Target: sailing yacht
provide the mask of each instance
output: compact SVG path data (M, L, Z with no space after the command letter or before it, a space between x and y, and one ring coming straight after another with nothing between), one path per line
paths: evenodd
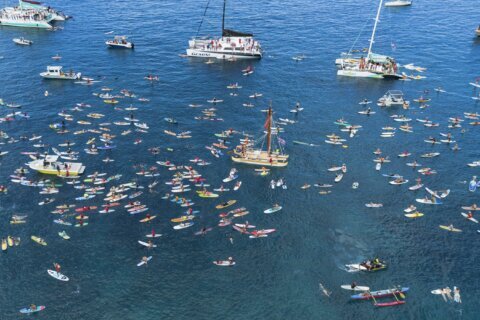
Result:
M388 78L393 79L400 79L401 75L397 74L397 64L394 58L387 56L373 53L372 51L375 35L382 7L383 0L380 0L370 41L366 57L360 56L353 56L351 49L348 53L342 54L341 58L337 58L335 62L338 68L337 75L342 76L367 78L382 79Z
M240 32L225 28L225 22L226 0L224 0L223 6L222 25L222 36L219 38L195 37L189 40L189 47L186 51L188 57L212 58L228 60L247 59L262 59L262 49L260 43L253 38L253 34Z
M271 106L268 110L265 125L266 132L259 140L251 142L248 138L244 139L242 143L235 148L233 152L232 161L238 163L269 167L286 167L288 164L288 155L283 152L282 143L284 141L277 137L279 131L274 122L272 109ZM279 147L274 150L273 145L275 140ZM266 150L262 150L266 139ZM277 138L272 140L272 137Z

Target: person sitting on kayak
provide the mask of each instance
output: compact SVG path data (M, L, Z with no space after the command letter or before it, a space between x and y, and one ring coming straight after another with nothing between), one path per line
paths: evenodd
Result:
M230 265L234 263L234 261L232 257L230 257L229 256L228 261Z
M56 272L59 273L61 269L61 267L58 263L54 262L53 264Z
M473 218L473 215L471 211L470 210L467 214L467 219L469 219Z
M144 256L143 258L142 256L142 263L143 261L145 265L146 264L148 263L148 257Z
M38 307L34 304L31 304L29 308L30 308L31 311L35 311L37 308Z
M356 282L352 282L351 287L352 290L356 288L357 286Z

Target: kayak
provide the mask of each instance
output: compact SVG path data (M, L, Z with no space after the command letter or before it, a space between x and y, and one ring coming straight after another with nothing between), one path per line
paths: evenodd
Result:
M66 276L56 271L48 269L47 271L49 275L58 280L66 282L69 281L69 278Z
M461 214L467 219L475 223L478 223L478 220L472 217L470 218L469 219L468 214L462 212Z
M274 206L274 207L264 210L265 215L266 214L269 214L282 210L282 206Z
M187 228L192 226L195 224L192 222L188 222L186 223L181 223L177 225L176 225L172 228L175 230L179 230Z
M39 237L35 236L32 235L31 238L33 241L41 245L46 246L47 244L45 240Z
M395 294L405 293L405 292L409 291L409 287L403 287L400 289L389 289L362 293L354 295L351 296L351 299L358 300L366 300L374 298L381 298L385 297L392 296Z
M151 248L156 248L157 246L158 245L152 244L150 245L149 243L145 242L139 240L138 243L146 247Z
M213 265L214 264L218 266L224 266L226 267L233 266L237 263L235 261L221 260L219 261L213 261Z
M182 222L189 220L191 220L195 218L195 216L193 215L185 215L187 216L182 216L178 218L175 218L171 219L171 222L177 223Z
M433 200L424 198L420 198L415 200L419 203L425 204L429 204L438 205L442 204L442 202L438 200Z
M238 201L234 200L230 200L228 201L223 203L216 206L215 208L218 209L222 209L230 206L236 203Z
M60 232L57 234L65 240L69 240L70 238L70 236L64 231Z
M138 268L139 267L143 265L147 263L146 262L142 260L142 261L137 264ZM152 258L152 256L148 256L150 257L147 257L147 262L151 260Z
M21 311L18 312L25 314L29 314L38 312L43 310L47 307L43 306L37 306L36 309L33 310L29 308L24 308L19 310Z
M143 223L148 222L156 218L156 215L149 217L144 218L139 221Z
M424 216L424 214L419 212L414 212L416 213L409 213L405 214L406 217L411 218L418 218Z
M402 300L398 300L389 302L378 303L380 302L374 303L374 306L379 307L384 307L400 305L405 304L406 302Z
M462 230L452 227L443 225L439 225L440 228L448 231L455 232L462 232Z
M366 286L356 286L352 288L352 286L350 285L341 285L341 288L346 290L361 291L366 291L370 290L370 288Z

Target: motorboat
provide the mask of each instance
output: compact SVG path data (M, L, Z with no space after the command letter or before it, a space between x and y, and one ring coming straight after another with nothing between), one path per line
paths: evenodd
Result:
M85 167L82 163L68 162L59 162L59 155L46 155L45 157L32 161L27 164L29 168L35 171L45 174L49 174L67 176L75 176L83 174Z
M13 41L15 43L21 45L29 46L33 44L33 41L26 39L22 37L20 38L14 38Z
M404 100L404 95L402 91L396 90L388 90L382 97L378 99L378 105L384 107L409 105L409 101Z
M119 48L134 49L134 44L131 42L127 41L127 37L125 36L114 36L114 39L112 40L108 40L104 43L110 48Z
M41 76L46 79L70 80L76 80L81 78L81 73L75 73L75 72L71 70L67 72L66 73L62 71L63 66L47 66L47 71L45 72L40 73L40 77Z
M395 0L393 1L389 1L385 3L385 7L396 7L409 6L411 5L413 1L411 0Z
M226 0L224 0L223 6L222 27L222 36L218 38L200 37L195 37L189 41L189 47L186 51L188 57L196 57L209 59L213 58L231 61L243 59L262 59L262 49L260 43L253 38L253 34L241 32L225 28L225 18Z

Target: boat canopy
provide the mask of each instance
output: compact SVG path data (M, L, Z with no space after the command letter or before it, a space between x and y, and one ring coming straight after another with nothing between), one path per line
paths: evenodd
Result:
M41 2L29 0L19 0L19 7L23 9L44 9Z
M62 66L47 66L47 71L50 72L60 72L62 68Z
M371 52L369 56L370 60L371 60L375 62L384 64L388 62L394 61L394 58L384 55L372 53Z
M59 157L56 155L48 155L45 157L45 161L49 163L52 163L57 162L57 161Z
M114 39L117 40L126 40L127 38L127 36L114 36Z
M385 95L390 97L396 100L398 100L403 99L403 95L404 95L402 91L396 90L388 90Z
M238 31L227 29L223 29L222 32L222 36L225 37L253 37L253 34L249 33L238 32Z

